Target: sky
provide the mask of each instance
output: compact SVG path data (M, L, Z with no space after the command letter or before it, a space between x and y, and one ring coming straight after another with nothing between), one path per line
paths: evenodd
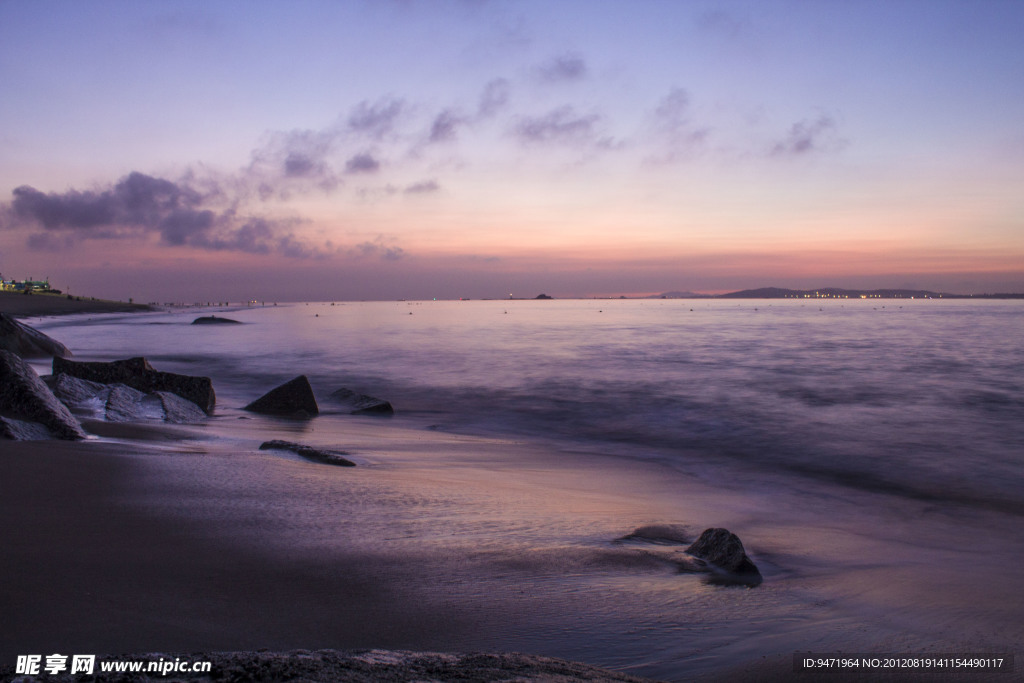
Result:
M673 291L723 292L755 287L918 288L957 293L1024 291L1024 4L1018 0L497 1L449 0L151 2L0 0L0 273L5 279L49 278L53 286L75 294L141 301L302 300L631 296Z

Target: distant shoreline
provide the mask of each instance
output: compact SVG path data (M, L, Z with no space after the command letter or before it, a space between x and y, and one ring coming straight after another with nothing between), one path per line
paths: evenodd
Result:
M37 293L27 294L7 292L0 292L0 312L19 318L84 313L108 313L153 311L153 307L146 305L83 297L75 297L71 298L67 295L47 294Z

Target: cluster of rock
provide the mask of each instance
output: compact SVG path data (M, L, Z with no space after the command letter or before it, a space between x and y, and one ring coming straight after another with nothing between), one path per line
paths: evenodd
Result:
M705 530L696 541L690 542L684 526L676 525L651 525L638 528L628 535L617 539L618 542L629 541L643 544L643 551L675 565L680 571L705 574L707 583L722 585L758 586L764 579L756 566L747 555L740 539L725 528L710 528ZM679 552L678 546L689 544ZM667 548L652 548L651 546L667 546Z
M53 376L58 377L62 374L95 383L106 385L123 385L144 393L166 392L179 396L195 404L208 415L213 411L216 403L216 397L210 378L156 371L145 358L139 357L109 362L81 362L55 357L53 361Z
M0 312L0 438L27 440L54 438L83 439L86 435L78 418L118 422L153 420L177 424L198 423L214 412L216 397L210 378L158 371L143 357L103 362L81 362L68 359L71 353L64 345ZM307 419L319 414L319 408L307 377L302 375L274 389L246 406L247 411L270 415ZM351 414L393 414L390 402L342 388L330 395ZM267 448L286 448L312 460L337 465L354 466L339 453L286 442L268 442ZM41 379L23 358L53 357L52 374ZM233 323L237 321L210 316L195 320L194 324Z

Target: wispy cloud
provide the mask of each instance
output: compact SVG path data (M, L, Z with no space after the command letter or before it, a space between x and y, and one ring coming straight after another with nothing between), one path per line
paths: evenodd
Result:
M804 156L812 153L837 150L845 144L839 136L835 120L829 115L822 114L816 118L802 120L792 125L787 135L772 146L770 152L770 156L781 157L793 157Z
M581 56L576 54L565 54L552 58L535 69L535 74L540 81L551 84L566 83L585 79L588 74L587 64Z
M366 241L357 245L350 253L354 256L358 257L375 258L386 261L396 261L402 259L405 255L405 251L400 247L388 243L383 236L379 236L372 241Z
M523 143L528 145L545 144L557 144L579 146L589 146L599 144L602 138L599 127L603 118L596 114L578 114L572 106L566 105L539 116L523 116L514 125L513 132L516 138Z
M428 180L415 183L408 186L403 191L408 194L428 194L440 191L440 185L434 180Z
M408 106L404 100L388 97L373 103L364 101L355 106L347 119L347 126L349 130L355 133L367 136L376 140L381 140L393 132L400 118Z
M360 153L353 156L347 160L345 165L346 173L353 174L375 173L380 169L381 163L369 153Z

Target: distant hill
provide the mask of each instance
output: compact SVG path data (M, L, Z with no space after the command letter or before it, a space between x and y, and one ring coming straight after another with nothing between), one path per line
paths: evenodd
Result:
M697 298L709 298L711 295L697 293L688 291L684 292L680 291L671 291L658 294L650 295L645 298L652 299L671 299L682 298L686 299Z
M856 290L836 288L825 288L809 290L798 290L770 287L744 290L720 295L716 298L739 299L822 298L837 298L926 299L930 298L961 299L1024 299L1024 294L1018 293L985 294L971 295L960 295L923 290L899 289Z

